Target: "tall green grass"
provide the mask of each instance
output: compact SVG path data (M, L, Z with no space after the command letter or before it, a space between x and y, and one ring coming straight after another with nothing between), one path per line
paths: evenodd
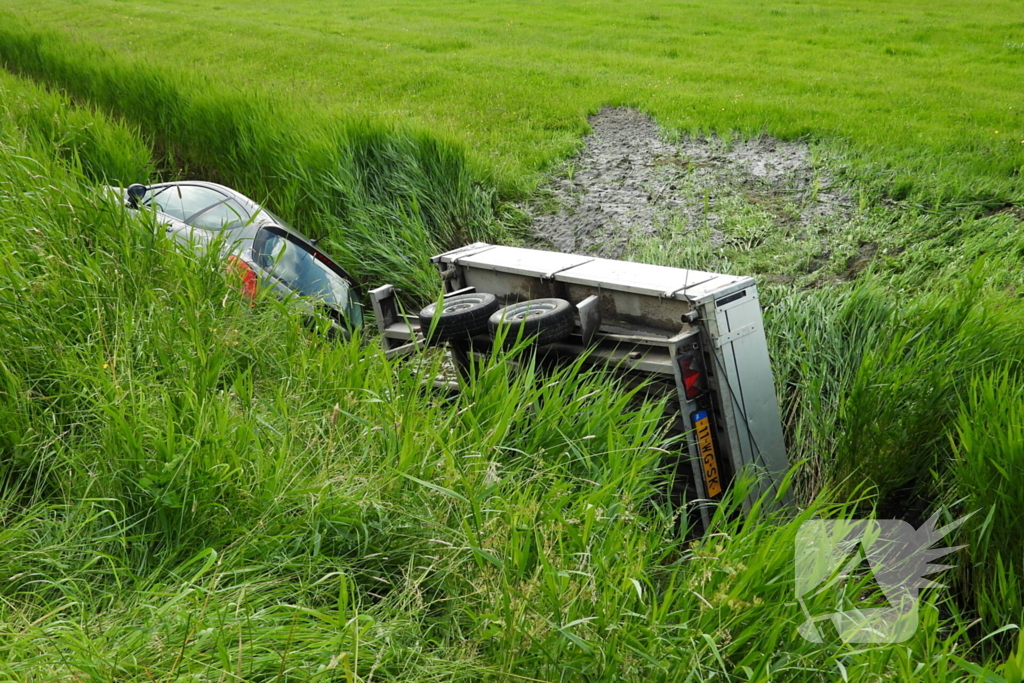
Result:
M1003 276L979 266L968 277L942 290L926 291L900 298L873 282L846 292L808 292L781 300L770 311L774 367L782 387L784 420L792 457L806 460L799 487L808 499L821 492L845 501L866 495L867 506L860 513L908 519L918 525L925 516L944 507L956 515L974 514L955 540L966 545L954 577L954 592L963 609L981 619L983 634L1023 621L1019 566L1024 553L1024 540L1012 522L1018 511L1020 392L1024 362L1024 333L1020 328L1024 302L1002 287ZM1008 646L1015 635L1006 632L998 642Z
M79 167L88 178L96 183L127 184L148 179L153 172L152 150L140 139L137 128L117 124L88 107L69 107L65 97L43 93L36 84L22 80L4 71L0 71L0 100L6 125L16 127L19 135L27 137L33 148L55 152L70 165Z
M797 515L737 514L742 485L719 511L707 537L691 543L679 529L681 513L650 496L665 473L661 404L636 401L636 391L606 373L577 366L542 371L522 349L500 352L476 368L459 395L438 394L423 384L441 361L431 353L400 363L358 339L336 344L303 326L284 304L267 298L251 308L233 290L215 256L179 251L156 226L96 192L80 161L34 141L6 114L0 121L0 454L0 678L7 680L469 681L970 680L968 618L940 593L926 593L921 630L905 645L875 648L808 643L794 633L803 616L793 603L792 550L798 525L814 515L852 515L852 508L812 503Z
M225 183L268 205L313 237L329 237L331 250L349 271L368 285L390 281L412 293L427 292L434 279L428 256L468 241L497 238L503 231L494 215L495 199L486 177L471 168L462 147L427 133L365 117L328 118L314 114L307 103L285 106L254 89L228 93L200 75L151 66L78 43L68 42L55 33L35 33L13 22L0 29L0 60L7 68L37 80L128 122L152 145L159 174L166 179L193 178ZM146 180L142 173L135 178L118 177L124 183Z
M1021 422L1023 403L1019 362L1008 361L1003 370L973 378L969 383L954 422L955 430L951 436L954 452L950 468L956 485L947 495L949 499L958 498L963 510L974 513L968 534L969 546L965 553L970 559L960 572L961 590L970 595L987 629L1011 618L1019 625L1024 619L1024 589L1021 563L1024 558L1024 543L1018 522L1022 494L1019 487L1024 463L1024 439Z
M901 298L872 282L846 292L810 292L785 298L769 311L776 371L790 387L784 411L797 457L814 457L816 452L830 454L825 478L852 494L862 476L869 475L883 499L903 499L909 494L931 491L933 476L945 476L951 453L948 435L972 381L1024 361L1024 333L1018 325L1024 309L1021 300L985 283L978 269L971 278L953 284L947 291L926 291Z
M209 81L5 25L0 31L0 53L6 63L76 100L3 75L4 106L0 116L0 549L0 674L11 680L745 680L969 680L982 661L990 675L1006 656L1022 612L1018 566L1024 543L1013 527L1019 450L1021 315L1018 239L1007 215L917 225L922 245L887 282L869 272L863 284L802 292L772 289L767 319L788 440L804 507L795 517L736 513L742 485L722 507L707 537L687 543L681 512L651 496L665 476L661 408L610 376L578 366L542 371L523 350L498 353L480 366L458 396L439 395L422 386L441 361L430 353L400 364L358 340L334 345L301 326L283 303L264 299L252 310L232 291L216 258L177 251L145 217L133 217L97 190L97 183L194 174L232 184L330 241L332 254L368 282L393 281L415 296L430 296L437 282L424 258L444 246L503 235L489 182L457 145L400 127L358 120L302 122L309 109L287 110L263 96L212 92ZM952 578L957 592L926 592L921 628L908 644L873 649L807 643L794 632L803 617L793 603L792 554L798 524L814 516L869 514L922 517L941 504L956 514L980 509L960 533L969 550ZM937 272L944 278L927 286L902 288ZM682 250L687 259L716 257Z

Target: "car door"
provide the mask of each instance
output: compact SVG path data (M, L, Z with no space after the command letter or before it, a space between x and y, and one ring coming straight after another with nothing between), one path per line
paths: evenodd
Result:
M245 225L251 219L251 213L241 204L233 198L228 197L186 218L185 222L194 227L209 231L218 231L232 229Z
M212 231L204 226L192 226L191 219L226 201L229 196L219 191L208 187L186 183L175 183L154 188L145 203L160 212L168 231L179 242L201 248L206 248L212 237Z

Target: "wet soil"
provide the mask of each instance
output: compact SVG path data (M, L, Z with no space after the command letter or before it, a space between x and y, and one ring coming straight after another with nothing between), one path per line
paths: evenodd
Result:
M592 130L579 154L568 161L541 190L539 197L528 209L533 217L533 230L539 241L560 251L592 254L615 258L622 257L632 239L701 227L716 246L727 242L752 209L782 229L814 234L813 225L847 219L853 208L850 198L834 188L832 178L814 164L808 144L763 137L728 144L717 136L684 137L676 141L668 139L650 117L634 109L606 107L589 119Z

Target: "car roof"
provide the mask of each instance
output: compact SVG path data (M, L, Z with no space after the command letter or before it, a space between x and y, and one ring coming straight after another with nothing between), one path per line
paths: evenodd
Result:
M178 181L169 181L151 184L146 187L152 188L161 187L159 188L183 185L194 185L209 188L236 195L241 194L238 191L226 186L214 182L197 180L182 180Z
M306 242L312 244L311 240L302 232L289 225L282 225L282 221L273 216L263 205L238 191L231 188L214 182L197 180L182 180L157 183L146 186L151 190L156 188L161 189L178 186L194 186L203 187L224 193L230 197L243 200L243 204L248 204L260 211L251 225L258 227L276 226L292 234Z

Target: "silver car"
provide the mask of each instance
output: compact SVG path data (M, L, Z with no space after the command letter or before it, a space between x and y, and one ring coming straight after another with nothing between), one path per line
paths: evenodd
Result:
M312 308L320 308L328 313L336 329L347 335L363 323L361 294L353 278L317 248L316 244L256 202L236 191L218 184L199 181L180 181L149 185L133 184L123 191L125 205L131 209L148 209L156 212L159 221L176 241L191 248L203 250L223 235L223 252L228 270L240 278L240 290L254 300L260 287L270 287L281 297L299 295Z

